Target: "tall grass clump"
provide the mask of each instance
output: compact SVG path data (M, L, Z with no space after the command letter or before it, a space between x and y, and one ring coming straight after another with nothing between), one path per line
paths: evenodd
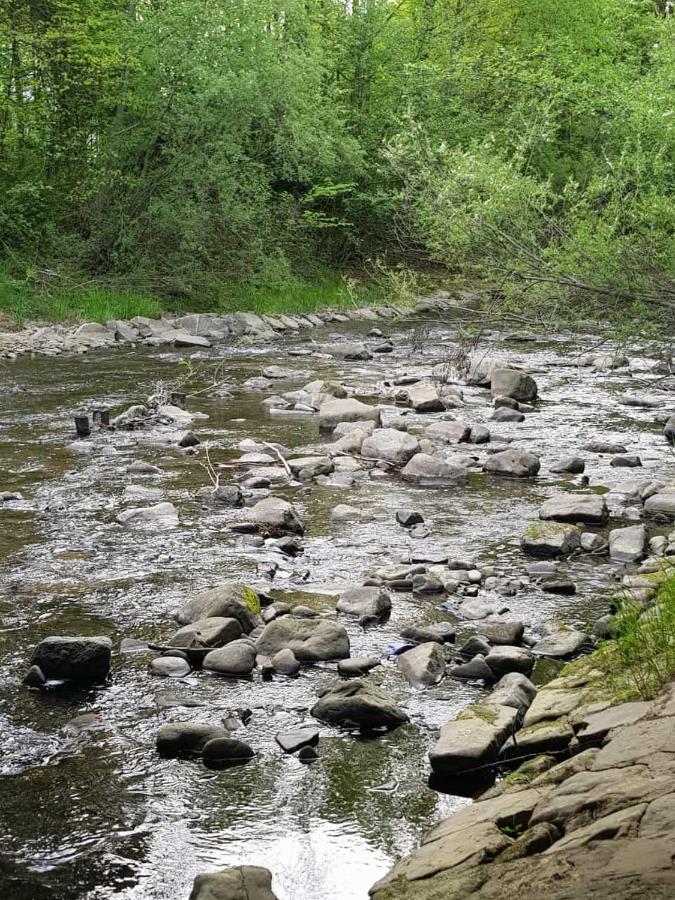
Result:
M617 691L621 693L636 694L645 699L652 698L664 683L675 674L675 575L671 568L660 585L653 603L646 606L627 595L620 598L612 633L612 640L602 645L600 655L603 666Z

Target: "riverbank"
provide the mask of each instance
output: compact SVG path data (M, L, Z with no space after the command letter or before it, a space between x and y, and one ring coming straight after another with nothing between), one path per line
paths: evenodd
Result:
M638 700L618 704L607 696L605 671L589 662L550 682L537 696L525 717L539 729L541 745L555 746L553 735L567 730L575 749L559 763L557 754L542 754L531 759L471 805L435 826L419 847L371 889L372 900L466 900L496 900L510 894L528 900L571 900L575 897L668 900L674 893L673 838L675 831L675 683L668 683L652 702ZM524 728L513 739L525 738Z
M128 319L110 319L104 323L92 321L75 324L50 324L28 323L18 330L0 330L0 358L14 358L24 354L57 355L86 353L90 351L136 344L152 347L161 346L180 348L208 348L216 344L243 339L255 342L273 340L280 335L298 333L332 324L339 325L361 320L380 323L418 313L441 313L453 310L458 303L474 302L475 297L468 292L453 297L447 292L440 292L430 297L419 298L415 304L405 307L386 302L371 306L341 306L303 314L238 312L221 315L216 313L166 314L160 318L138 315Z

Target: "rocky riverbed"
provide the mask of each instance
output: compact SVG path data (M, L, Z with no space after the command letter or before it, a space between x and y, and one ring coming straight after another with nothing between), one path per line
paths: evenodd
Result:
M675 544L673 462L667 441L675 381L653 347L618 348L591 336L486 333L468 360L446 299L418 308L413 322L387 308L320 317L186 317L183 321L114 323L59 334L6 345L0 394L2 432L0 645L2 865L12 898L187 898L196 874L239 864L268 867L279 900L358 900L436 823L468 805L473 792L516 764L509 742L564 660L586 654L607 631L610 598L619 586L647 602L653 591L652 575ZM548 734L536 728L527 752L565 759L578 737L569 721ZM77 438L73 416L88 419Z

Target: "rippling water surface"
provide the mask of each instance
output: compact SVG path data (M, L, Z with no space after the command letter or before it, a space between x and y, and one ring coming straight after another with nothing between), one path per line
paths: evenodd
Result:
M257 394L241 384L271 362L293 368L297 374L273 390L292 390L317 377L337 378L372 400L383 377L432 365L446 356L453 336L449 326L434 326L422 355L413 345L409 325L391 326L396 352L369 362L345 362L287 355L302 337L255 349L219 348L196 354L138 347L71 358L19 360L0 369L0 489L19 490L25 499L0 508L0 878L8 900L99 898L187 899L195 873L242 862L270 867L280 900L365 900L369 886L439 818L469 801L429 789L427 753L440 725L482 694L480 688L447 679L424 693L409 689L392 662L371 674L408 710L411 724L378 739L359 739L322 727L319 762L308 767L281 752L273 738L280 729L307 722L317 689L334 675L331 664L304 669L299 679L229 682L200 672L176 683L147 674L147 653L118 653L122 639L164 640L175 630L171 612L195 592L238 577L260 584L272 554L249 547L227 529L233 512L204 511L193 497L208 480L198 458L161 446L162 432L99 434L78 443L72 435L72 414L80 408L124 406L148 396L158 380L172 381L180 374L183 357L208 366L218 358L230 396L197 395L189 406L210 416L193 426L226 480L234 475L238 441L248 437L278 442L295 452L319 447L322 440L314 419L270 419ZM584 454L591 483L608 487L610 506L617 511L631 482L674 474L653 410L630 409L617 402L622 391L646 387L642 372L601 374L574 365L574 344L562 339L523 343L497 340L495 352L535 368L543 400L522 425L493 424L493 430L542 455L541 477L522 484L473 474L463 489L421 489L389 477L345 488L304 485L278 490L295 502L307 522L306 553L282 564L273 585L281 589L333 593L386 563L398 561L411 547L469 555L514 576L525 571L517 540L547 495L579 486L577 479L549 475L549 464L595 438L623 440L643 461L643 469L611 469L608 458ZM20 685L33 645L48 634L107 634L115 643L112 684L96 691L36 693ZM158 726L175 718L215 722L244 706L254 714L242 735L258 753L248 766L212 773L197 762L161 760L153 748ZM603 612L615 570L606 560L588 559L562 566L579 585L575 597L554 597L530 587L507 601L512 614L536 629L554 621L587 624ZM353 655L382 654L407 624L453 618L433 601L395 593L390 622L367 630L347 621ZM123 529L114 520L121 508L140 504L122 496L128 483L155 487L181 511L179 527L153 530ZM414 543L393 519L400 506L420 508L433 533ZM376 519L369 524L330 526L330 510L339 502L371 509ZM467 388L467 422L490 422L489 394ZM125 474L134 458L155 462L165 473L156 479ZM434 416L410 416L411 431ZM311 339L330 339L330 328Z

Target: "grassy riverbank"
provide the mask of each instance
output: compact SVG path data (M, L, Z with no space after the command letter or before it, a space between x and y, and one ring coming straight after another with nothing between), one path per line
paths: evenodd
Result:
M31 320L51 323L88 321L103 322L112 319L129 319L135 316L159 317L162 313L250 311L260 314L307 313L324 308L351 308L381 301L387 297L393 299L391 289L381 282L362 281L337 275L329 275L310 281L296 279L285 284L266 286L224 284L211 294L177 298L160 298L151 294L93 284L64 284L54 275L47 284L37 279L21 279L0 267L0 314L6 326L18 327ZM399 291L395 299L399 302L406 300Z

